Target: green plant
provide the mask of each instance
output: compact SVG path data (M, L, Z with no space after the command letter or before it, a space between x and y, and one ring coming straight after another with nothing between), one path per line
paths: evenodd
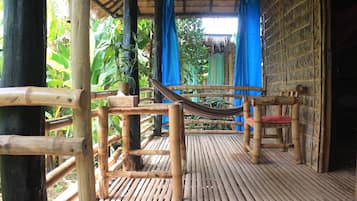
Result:
M206 76L208 71L208 48L204 44L205 41L204 36L204 29L202 24L202 20L198 18L184 18L177 20L177 26L178 38L180 53L181 72L183 75L181 76L185 84L203 84L201 83L208 78Z

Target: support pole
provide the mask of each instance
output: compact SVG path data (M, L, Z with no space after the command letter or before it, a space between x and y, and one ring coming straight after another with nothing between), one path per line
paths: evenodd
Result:
M252 157L252 162L255 164L259 163L259 161L261 150L261 146L262 128L262 123L261 121L262 117L261 110L261 106L259 105L255 105L254 108L254 115L253 113L254 119L254 129L253 142Z
M249 112L250 106L249 98L245 97L243 99L243 106L244 124L244 128L243 145L243 149L246 153L247 152L249 151L247 147L249 147L250 139L250 129L248 124L247 121L250 115L250 110Z
M139 96L139 84L138 71L137 50L134 50L134 47L136 47L136 43L135 38L137 34L137 15L138 9L137 0L124 0L124 11L123 15L124 23L124 28L123 43L124 47L127 51L124 52L124 56L129 62L131 66L126 66L129 70L128 74L130 78L129 81L129 94ZM140 135L140 115L130 115L130 150L140 149L141 144ZM133 163L132 170L139 170L142 166L142 161L140 156L130 156L130 159Z
M108 198L109 193L108 192L109 184L109 180L107 175L108 169L108 108L106 107L99 107L98 110L98 120L99 124L98 129L98 164L100 172L99 181L99 198L104 199Z
M172 200L175 201L180 201L183 199L182 180L182 170L181 161L180 144L181 132L180 134L181 129L180 120L180 105L178 104L171 104L169 107L169 140L171 165L172 177L172 189L173 191L172 196Z
M4 49L3 54L4 58L3 69L1 80L1 87L26 86L30 85L43 87L46 86L46 0L4 0ZM46 192L45 173L45 161L43 156L13 156L5 155L1 157L1 171L2 199L8 201L31 201L29 200L43 201L47 200ZM44 123L44 111L42 107L3 107L0 111L0 135L7 135L11 134L36 136L37 135L45 136Z
M162 68L161 70L162 64L162 18L163 0L155 0L155 4L154 23L154 75L154 79L159 81L161 84L162 78ZM155 136L159 136L163 133L161 132L162 124L162 115L156 115L154 119L154 134ZM161 93L157 90L159 89L154 88L154 102L156 103L160 103L162 102L162 98Z
M73 89L80 89L84 90L83 95L83 99L80 105L80 109L73 109L73 131L75 137L85 137L87 150L84 151L82 155L76 157L76 163L78 186L79 200L84 201L96 201L93 158L91 125L90 94L90 75L89 52L89 9L90 0L76 0L74 1L70 1L71 5L71 53L72 79Z

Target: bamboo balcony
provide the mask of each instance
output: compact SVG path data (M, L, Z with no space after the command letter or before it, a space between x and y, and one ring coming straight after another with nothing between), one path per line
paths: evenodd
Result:
M243 136L223 135L190 135L186 137L187 151L187 171L183 178L183 194L184 200L195 200L199 201L214 200L220 201L233 200L237 200L241 201L248 200L274 200L278 201L295 200L304 200L308 201L315 200L353 200L354 186L354 170L341 171L323 174L317 174L311 169L304 165L296 165L292 152L287 153L280 150L262 150L261 164L257 165L252 164L248 156L243 150L242 140ZM115 200L164 200L168 201L172 199L172 186L171 179L167 179L147 178L143 179L131 178L117 178L110 181L110 185L108 190L109 198L104 201ZM164 155L148 156L143 157L144 163L144 171L168 171L170 167L169 157ZM145 148L149 150L156 149L163 150L167 149L169 143L167 137L159 137L153 139Z

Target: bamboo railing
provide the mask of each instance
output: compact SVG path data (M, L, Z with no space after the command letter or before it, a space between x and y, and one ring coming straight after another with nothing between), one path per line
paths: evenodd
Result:
M77 156L75 160L92 151L92 147L87 145L88 141L85 137L66 138L60 137L36 136L19 136L14 133L14 135L10 135L0 136L0 154L13 155L42 155L46 154L67 155ZM74 109L82 108L80 104L83 98L83 91L78 89L60 89L41 87L11 87L9 88L0 88L0 107L7 106L59 106L68 107ZM79 182L82 178L78 177Z
M46 176L47 188L52 186L62 178L75 169L75 158L71 157L57 167L50 171ZM46 121L45 126L46 133L49 133L50 131L58 129L72 125L73 119L72 115L68 115L60 118L53 119ZM149 131L153 129L153 116L149 115L140 120L143 126L141 130L141 134L143 139L141 146L143 148L147 145L153 136L145 134ZM109 160L108 167L114 169L118 169L123 164L118 159L122 152L121 147L114 152ZM72 186L69 190L61 194L57 199L60 200L70 200L78 196L78 192L77 188ZM117 90L106 91L92 92L91 95L92 100L106 99L107 97L117 93ZM108 137L107 142L108 147L117 141L121 140L121 135L116 134ZM99 114L98 110L92 110L91 115L92 118L98 118ZM99 145L95 144L93 147L93 156L98 155L98 149ZM151 89L143 89L147 92ZM96 171L96 177L98 177L98 171ZM48 153L51 154L58 155L55 153Z
M98 112L99 116L99 130L98 134L99 146L99 196L102 200L108 198L109 179L113 177L144 178L172 178L173 186L173 200L182 200L182 181L183 169L182 164L186 165L186 150L183 125L183 110L182 106L176 103L171 104L153 104L137 106L132 106L120 107L116 106L112 107L100 107ZM169 117L169 128L170 150L129 150L130 144L129 119L129 115L141 115L143 114L167 114ZM121 170L109 170L107 145L108 133L108 115L120 114L123 120L122 137L123 142L122 146L123 166ZM132 164L129 155L135 155L139 156L144 155L170 155L171 161L171 172L163 171L156 171L144 172L132 171ZM119 99L122 97L116 97ZM144 121L148 121L145 118Z

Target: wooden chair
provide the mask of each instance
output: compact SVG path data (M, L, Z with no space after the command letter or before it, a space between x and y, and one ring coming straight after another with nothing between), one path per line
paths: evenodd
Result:
M294 152L296 163L302 163L300 152L299 133L299 102L296 94L293 94L293 96L275 96L253 97L243 97L244 124L244 128L243 149L251 154L251 158L252 162L256 164L259 163L261 148L282 148L285 150L292 145L294 146ZM278 131L276 135L279 143L271 144L262 143L263 133L264 128L274 128ZM279 115L265 116L262 115L262 108L271 105L277 106L278 114ZM292 144L288 144L287 140L282 137L282 128L291 128ZM291 107L291 115L286 115L282 114L283 109L284 105L286 107ZM251 149L250 144L250 127L254 128L253 129L253 144ZM250 117L250 106L253 106L253 115L254 116Z

